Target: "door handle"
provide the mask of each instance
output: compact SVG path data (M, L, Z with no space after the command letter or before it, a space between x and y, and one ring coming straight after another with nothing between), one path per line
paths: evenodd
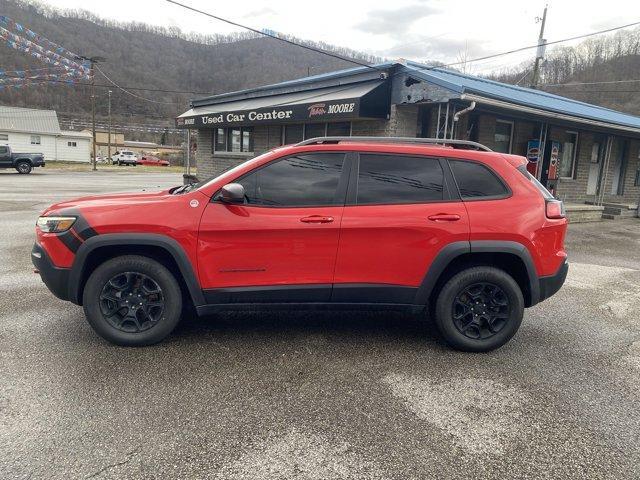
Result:
M301 218L300 221L304 223L330 223L334 221L334 218L330 216L315 215L311 215L311 216Z
M457 214L452 214L441 213L437 214L431 215L428 218L429 220L437 222L451 222L460 220L461 216Z

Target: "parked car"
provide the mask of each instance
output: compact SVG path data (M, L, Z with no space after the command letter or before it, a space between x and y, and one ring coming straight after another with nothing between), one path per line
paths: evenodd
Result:
M469 351L488 351L504 345L519 329L525 309L558 292L569 270L563 243L567 226L563 205L526 171L526 158L493 152L474 142L469 142L417 139L368 139L328 137L275 149L206 181L152 193L112 194L54 204L43 212L37 223L32 259L45 284L58 297L82 306L89 323L99 335L118 345L148 345L162 340L175 328L186 304L203 316L225 309L252 308L395 308L432 315L440 334L454 348Z
M116 151L112 159L112 163L119 165L131 165L135 166L139 163L136 155L134 152L127 150Z
M141 165L154 166L169 166L170 162L152 155L145 154L141 156L137 163Z
M34 167L45 167L44 155L41 153L20 153L12 152L11 146L5 145L0 145L0 168L14 168L21 174L27 174L31 172Z

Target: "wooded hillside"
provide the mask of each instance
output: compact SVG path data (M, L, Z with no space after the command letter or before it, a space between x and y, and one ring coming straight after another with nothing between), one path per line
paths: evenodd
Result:
M0 0L0 12L77 54L89 56L101 56L108 59L99 66L107 76L136 94L152 101L132 97L112 86L100 73L96 73L98 120L104 122L107 114L107 90L112 89L112 109L115 123L137 123L170 125L173 118L187 108L189 97L241 89L352 67L351 63L250 33L198 35L184 33L177 29L157 27L139 23L122 24L102 19L84 11L64 12L35 3L18 0ZM640 115L640 82L631 82L640 78L640 29L621 31L614 35L594 37L575 47L558 47L549 50L542 68L540 89L626 112ZM87 119L90 114L90 88L82 85L40 84L22 88L0 90L0 104L16 106L56 109L63 119ZM40 68L44 65L24 54L0 44L0 69ZM495 73L491 78L528 87L531 81L531 61L509 70ZM374 62L380 59L339 47L304 41L310 45L363 62ZM132 134L127 137L143 140L159 140L159 135ZM614 82L588 85L584 82ZM138 90L134 88L154 89L158 91Z

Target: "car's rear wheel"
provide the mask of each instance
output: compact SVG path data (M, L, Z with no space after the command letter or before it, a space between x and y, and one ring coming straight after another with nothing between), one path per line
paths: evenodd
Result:
M32 166L30 162L26 161L19 161L16 165L16 170L21 174L29 174L32 170Z
M93 329L103 338L115 344L125 346L140 346L158 343L171 333L180 320L182 309L182 296L178 282L169 270L157 261L141 256L127 255L108 260L93 271L86 283L83 295L83 304L86 317Z
M524 309L524 301L521 289L514 279L504 271L493 267L479 266L461 271L452 277L439 292L435 308L435 323L444 340L454 348L465 351L482 352L493 350L500 347L509 341L517 331L522 321Z

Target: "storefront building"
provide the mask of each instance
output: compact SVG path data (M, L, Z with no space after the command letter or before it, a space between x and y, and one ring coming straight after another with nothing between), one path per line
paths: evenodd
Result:
M253 89L217 95L191 101L191 109L176 119L177 127L197 130L196 160L199 178L206 178L272 148L319 136L388 136L475 140L496 151L526 156L530 161L528 168L561 199L571 206L575 220L615 217L636 215L640 191L640 118L540 91L487 80L453 71L410 62L398 61L340 71Z

